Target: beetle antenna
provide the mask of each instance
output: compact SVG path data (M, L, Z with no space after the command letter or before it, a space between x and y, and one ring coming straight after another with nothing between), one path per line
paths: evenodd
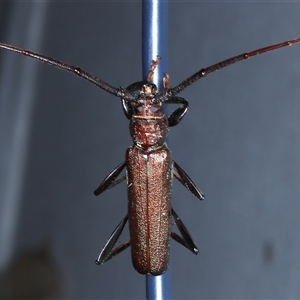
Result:
M49 64L56 67L72 73L89 81L96 85L107 92L121 98L121 92L124 99L124 93L126 98L132 95L127 95L126 90L116 88L110 85L102 80L91 74L78 67L76 67L44 55L27 50L12 46L4 43L0 43L0 48L6 49L26 56L30 57Z
M202 78L208 74L216 71L220 69L228 66L235 63L252 57L258 55L271 51L278 49L283 47L290 46L298 42L300 42L300 37L281 43L269 46L255 50L251 52L242 54L225 60L211 66L202 69L185 80L173 88L169 89L168 94L172 96L173 97L174 96L183 90L194 82Z

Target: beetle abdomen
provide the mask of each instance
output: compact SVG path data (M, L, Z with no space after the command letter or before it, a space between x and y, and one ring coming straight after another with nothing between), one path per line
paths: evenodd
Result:
M140 273L144 274L159 275L165 272L168 267L170 235L171 201L172 167L172 162L171 153L164 144L160 149L157 149L153 152L145 152L134 146L127 150L127 174L128 196L128 211L131 241L133 267Z

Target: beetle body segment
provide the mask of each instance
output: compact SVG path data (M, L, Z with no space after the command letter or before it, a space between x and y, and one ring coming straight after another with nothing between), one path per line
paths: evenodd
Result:
M128 198L128 210L132 257L133 266L139 273L144 274L159 275L165 272L168 267L171 226L171 202L172 172L173 164L170 151L164 144L161 148L151 152L144 151L135 146L128 149L126 155Z
M131 109L133 113L130 119L130 134L133 141L136 146L143 149L148 152L154 150L158 147L164 144L168 131L168 121L165 116L162 108L162 104L160 101L156 101L153 94L142 94L140 99L134 103L131 104ZM153 85L148 84L142 87L146 90L150 90L154 89Z
M130 122L130 132L131 136L136 146L147 151L155 150L158 147L164 144L165 140L168 130L168 126L166 118L156 119L143 119L133 118Z
M130 121L130 133L134 143L133 147L128 149L126 155L127 178L128 200L128 217L131 241L132 256L133 266L139 273L144 274L159 275L165 272L168 267L171 226L171 193L172 185L173 163L170 151L165 144L165 140L168 130L168 122L164 115L162 108L161 102L155 102L152 92L153 86L149 84L143 86L143 95L134 105L133 110L133 114Z

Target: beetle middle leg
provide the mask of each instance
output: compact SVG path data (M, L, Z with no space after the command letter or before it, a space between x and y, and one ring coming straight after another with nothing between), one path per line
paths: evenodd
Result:
M203 193L196 185L192 180L178 164L174 161L173 162L173 173L176 178L177 179L192 193L198 198L201 200L205 199L204 198L204 194Z
M103 192L112 188L113 187L126 179L126 175L125 175L120 178L118 178L119 175L122 171L126 165L126 162L124 162L119 165L109 174L107 176L101 183L98 188L94 191L94 194L97 196Z

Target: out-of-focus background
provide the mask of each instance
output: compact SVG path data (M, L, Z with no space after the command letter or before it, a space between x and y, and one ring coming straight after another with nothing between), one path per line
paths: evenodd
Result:
M199 255L195 256L175 242L171 243L172 294L175 299L274 298L300 298L300 44L236 64L207 76L182 93L190 102L190 110L182 122L170 131L169 142L174 158L204 191L206 199L201 203L177 182L173 185L173 206L186 225L200 249ZM126 187L125 182L97 198L92 193L111 169L123 161L126 148L131 145L128 128L119 100L80 78L16 54L0 49L0 162L0 294L1 298L136 299L145 297L144 277L133 271L129 249L101 267L97 267L94 262L106 240L126 212ZM141 2L82 2L0 2L0 41L36 51L81 67L114 86L126 86L141 79ZM225 2L171 2L169 6L168 60L171 85L175 85L201 68L238 54L300 36L300 3L292 2ZM124 231L122 240L128 239L128 231Z

